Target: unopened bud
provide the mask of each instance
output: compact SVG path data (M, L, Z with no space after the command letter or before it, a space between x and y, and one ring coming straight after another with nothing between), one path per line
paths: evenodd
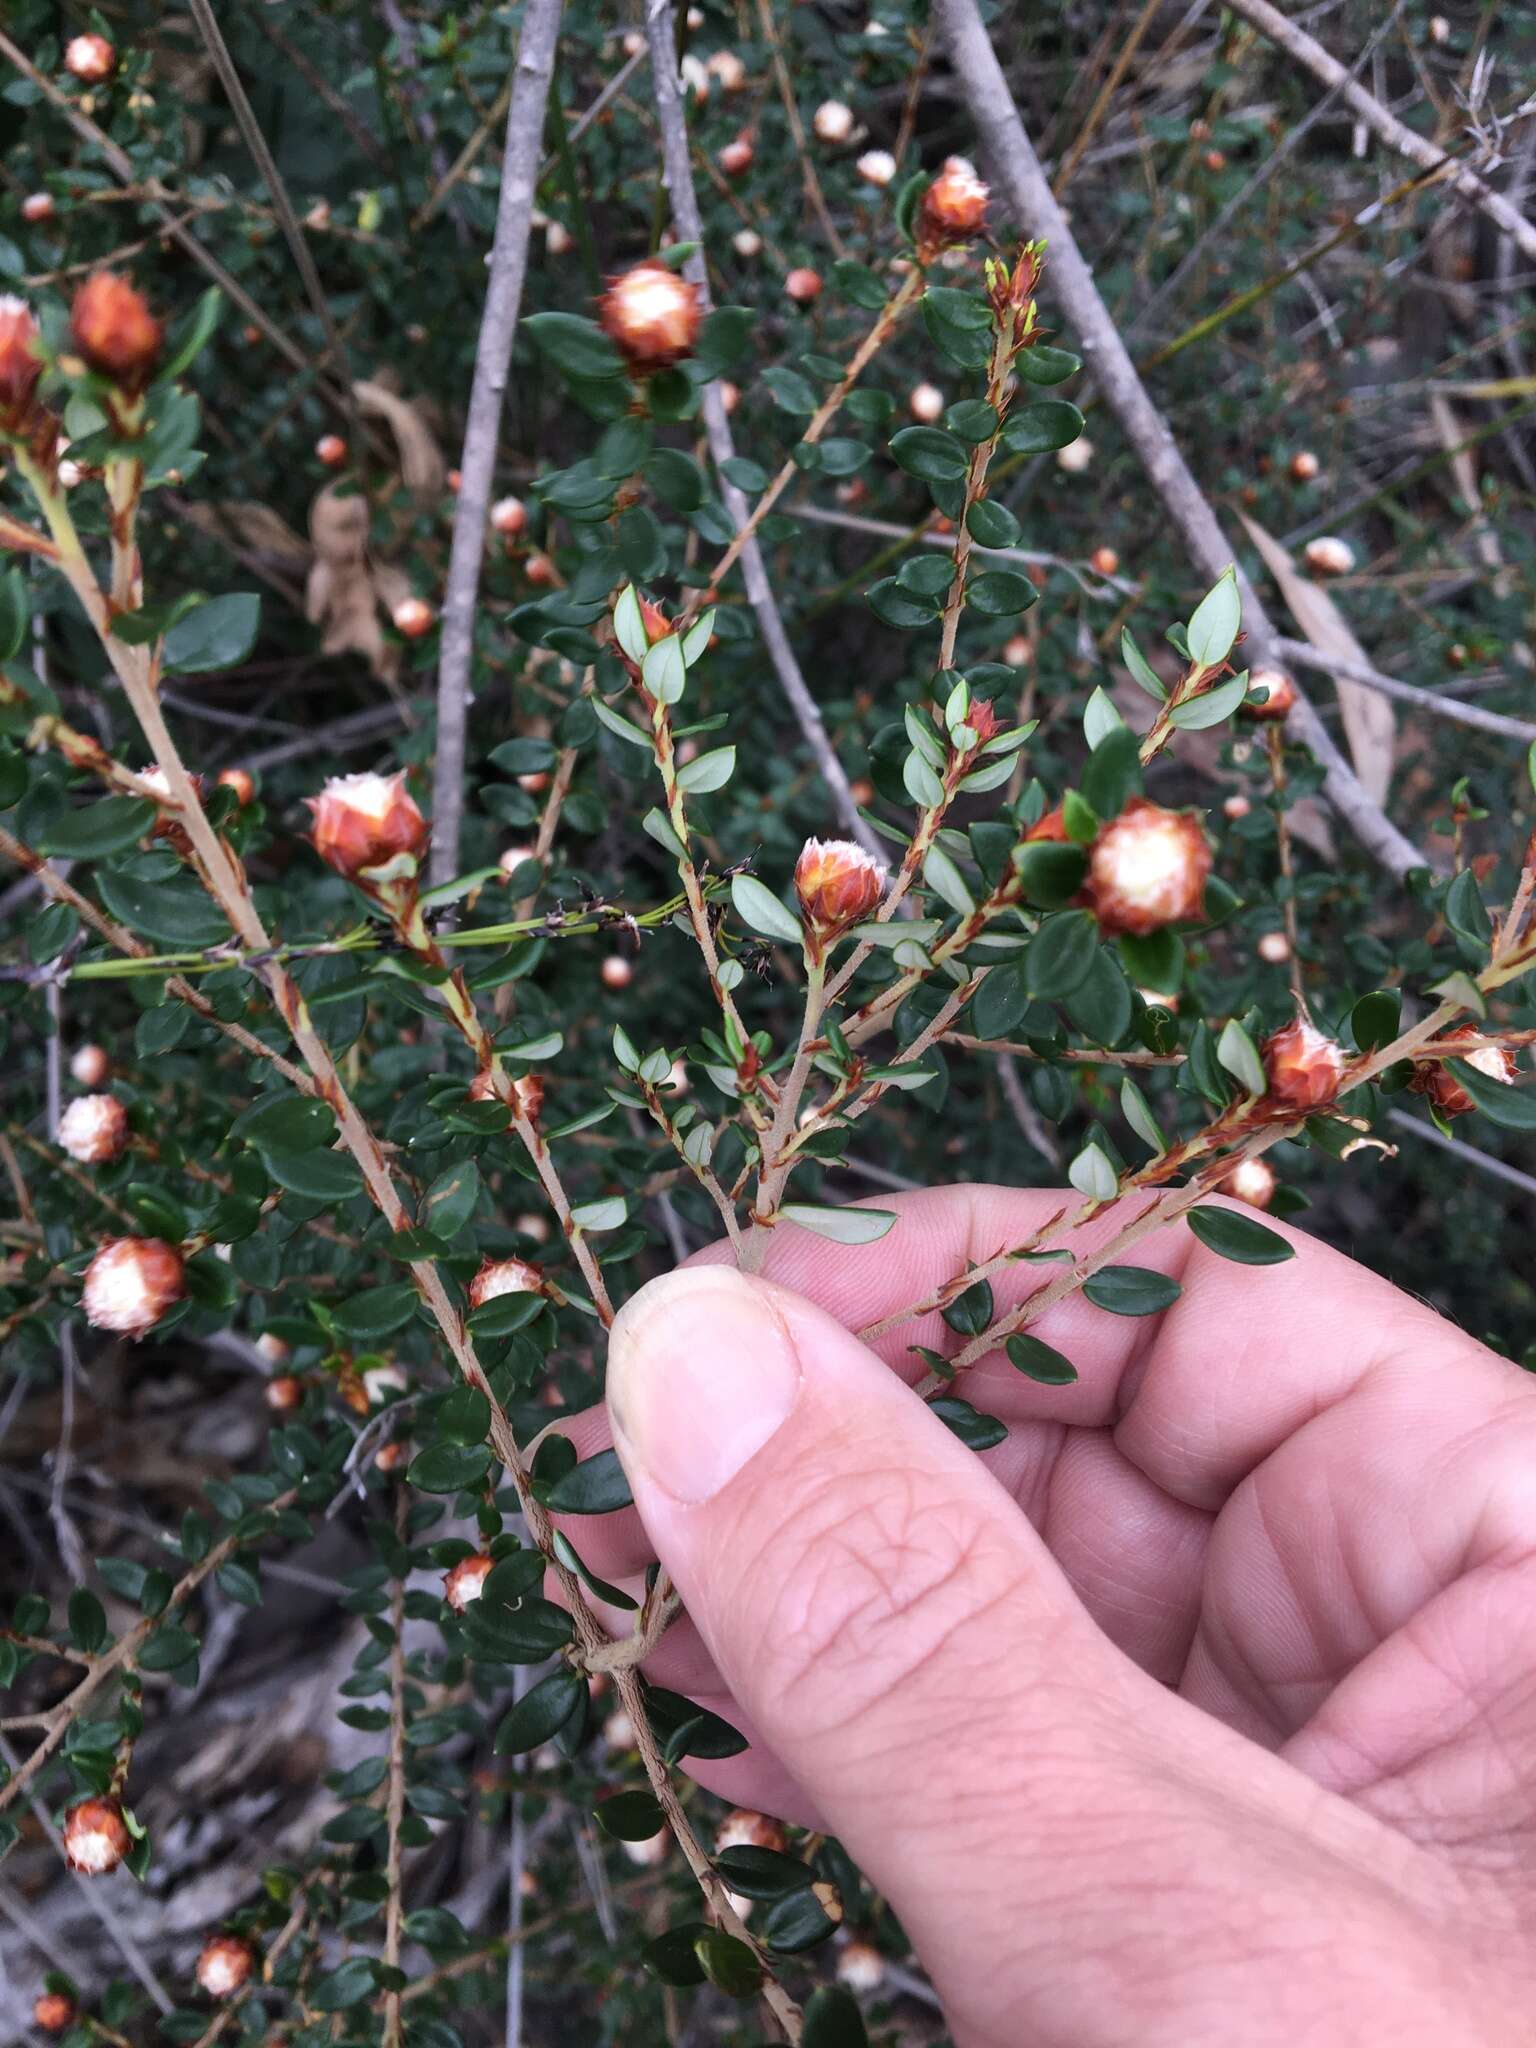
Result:
M1294 453L1289 462L1289 473L1292 479L1299 483L1307 483L1316 479L1320 471L1320 464L1317 456L1310 451L1302 450Z
M15 432L23 426L31 407L44 364L36 351L40 331L28 303L13 295L0 295L0 430Z
M326 468L339 468L346 463L348 452L347 443L341 435L328 433L321 436L315 444L314 452L317 460Z
M481 1598L485 1581L494 1567L494 1561L487 1553L475 1553L462 1559L445 1574L443 1581L445 1599L453 1612L462 1614L469 1605Z
M787 1850L787 1836L783 1825L775 1818L753 1809L736 1808L725 1815L716 1832L715 1847L717 1854L734 1847L750 1847L769 1850L781 1854Z
M1252 1207L1262 1210L1269 1208L1277 1188L1277 1177L1267 1161L1258 1157L1239 1160L1220 1184L1222 1191Z
M256 1959L251 1943L238 1936L225 1934L211 1937L203 1945L195 1966L195 1978L198 1986L208 1996L218 1999L228 1998L250 1979Z
M55 203L52 195L45 191L30 193L22 200L20 210L22 219L29 224L39 224L52 218L55 210Z
M148 1332L185 1292L184 1262L179 1248L157 1238L123 1238L106 1242L94 1256L84 1275L82 1303L87 1319L93 1327L137 1338Z
M110 1063L104 1048L91 1042L79 1046L70 1060L71 1077L80 1085L89 1088L99 1088L106 1079L110 1070Z
M920 250L935 251L973 238L984 229L990 190L967 159L952 155L925 190L918 208L917 230Z
M786 276L784 282L784 291L791 300L800 305L809 305L819 297L822 289L822 281L818 271L807 266L801 266L792 269Z
M73 1805L64 1816L62 1835L65 1856L70 1868L84 1875L103 1875L115 1868L129 1852L132 1841L120 1801L112 1797L89 1797Z
M524 502L515 496L507 496L495 502L490 511L490 523L494 531L506 538L514 538L526 530L528 522L527 510Z
M555 567L549 555L538 550L528 554L523 564L523 573L529 584L539 587L548 587L556 581Z
M664 369L693 353L702 319L698 288L659 263L640 263L614 280L598 304L600 324L632 366L644 373Z
M854 130L854 114L845 103L835 100L827 100L818 105L812 117L812 128L818 140L836 146L848 141Z
M1252 809L1251 799L1241 793L1235 793L1224 799L1223 812L1228 819L1236 821L1248 816Z
M662 1829L653 1836L639 1840L624 1840L621 1846L628 1860L641 1868L655 1868L665 1861L669 1852L671 1837L667 1829Z
M854 841L807 839L795 867L795 889L808 931L823 941L870 916L881 902L888 874L884 864Z
M1256 949L1261 960L1270 965L1282 965L1288 962L1291 956L1291 945L1284 931L1275 930L1264 933L1259 937Z
M392 622L396 630L407 639L420 638L430 631L436 620L436 614L432 606L419 597L411 596L401 601L392 611Z
M1090 557L1090 565L1096 573L1104 577L1114 576L1118 571L1120 564L1120 558L1114 549L1106 545L1101 545L1093 551Z
M291 1356L291 1346L282 1338L273 1332L264 1331L255 1339L255 1347L258 1353L267 1363L277 1366L286 1364Z
M728 177L736 177L744 174L752 165L755 154L754 145L749 135L743 133L722 147L717 158L720 169Z
M58 1126L58 1143L68 1156L82 1164L101 1164L110 1162L119 1156L127 1144L129 1133L127 1110L120 1101L108 1094L94 1094L74 1099L63 1113Z
M471 1308L479 1309L488 1302L508 1295L524 1293L544 1293L545 1285L541 1270L536 1264L514 1257L500 1259L486 1258L470 1282L468 1291Z
M149 383L162 348L163 330L143 295L124 277L103 269L90 275L75 296L71 313L71 331L76 347L92 369L127 391L137 393Z
M1450 20L1442 14L1430 17L1427 27L1430 41L1437 46L1443 46L1449 42L1452 32Z
M924 382L913 387L909 394L908 407L913 419L924 424L931 424L942 418L946 402L943 392L932 383Z
M1080 474L1086 472L1091 465L1094 453L1094 446L1086 436L1080 436L1075 440L1056 451L1055 459L1058 468L1069 474Z
M760 254L763 246L761 235L755 230L745 227L736 231L732 237L732 245L736 253L745 259L752 259Z
M1202 913L1204 888L1211 865L1211 850L1197 817L1192 812L1172 812L1140 797L1131 799L1119 815L1101 829L1090 850L1084 897L1105 934L1144 935L1173 923L1198 919Z
M403 1439L395 1439L380 1446L375 1458L375 1465L380 1472L389 1475L401 1469L407 1462L411 1454L410 1441Z
M1268 1082L1268 1101L1289 1109L1310 1110L1331 1102L1337 1094L1348 1062L1342 1047L1300 1016L1272 1036L1261 1049Z
M513 845L504 849L498 857L498 866L505 877L510 879L520 866L537 858L533 848L523 845Z
M625 957L616 953L603 958L600 969L600 978L605 987L614 991L622 990L629 985L633 975L632 963Z
M869 1994L878 1989L885 1978L885 1963L880 1951L869 1943L855 1940L849 1942L838 1955L836 1966L837 1981L856 1994Z
M1219 173L1226 168L1227 160L1224 153L1217 149L1210 149L1204 153L1202 161L1207 171L1213 174Z
M1349 574L1355 566L1355 554L1350 545L1342 539L1335 536L1320 536L1308 541L1304 549L1304 559L1308 568L1317 576L1337 576Z
M428 841L428 825L407 789L404 771L389 776L370 772L330 778L317 798L305 799L314 819L310 840L321 860L352 881L403 854L418 857Z
M891 152L881 149L874 149L865 152L858 158L855 167L860 179L878 188L885 188L893 181L897 170L896 159Z
M63 2033L75 2024L78 2017L78 2008L72 1998L65 1993L56 1991L40 1993L33 2006L33 2022L41 2032L52 2034Z
M1475 1107L1472 1096L1456 1076L1456 1067L1463 1063L1489 1079L1504 1085L1513 1085L1519 1071L1511 1053L1502 1046L1479 1047L1464 1055L1462 1060L1450 1062L1439 1059L1415 1060L1410 1086L1413 1091L1425 1097L1443 1118L1449 1119L1466 1113ZM1437 1043L1448 1046L1470 1034L1449 1034Z
M570 230L559 220L550 220L544 230L546 251L556 257L566 254L574 245L574 237Z
M735 50L723 49L711 54L705 61L706 73L729 94L742 90L748 82L748 71L745 63Z
M101 84L112 75L116 64L116 53L113 44L104 36L94 32L74 36L66 46L64 53L64 67L71 75L87 84Z
M366 1368L360 1376L369 1407L383 1407L392 1397L404 1393L408 1384L406 1374L399 1365L388 1362Z
M1033 650L1029 640L1024 634L1015 634L1009 638L1002 651L1004 662L1013 667L1026 667L1031 663Z
M1286 671L1272 667L1262 667L1251 672L1249 679L1249 694L1242 707L1246 714L1259 720L1278 721L1286 719L1297 700L1298 693L1293 679ZM1255 691L1263 693L1263 701L1255 701Z
M268 1381L265 1391L266 1404L275 1414L286 1414L294 1412L302 1405L304 1397L304 1384L297 1376L284 1374L275 1377Z

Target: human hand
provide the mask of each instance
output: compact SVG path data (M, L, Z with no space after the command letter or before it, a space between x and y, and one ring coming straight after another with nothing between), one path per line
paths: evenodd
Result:
M1500 2043L1533 2038L1530 1915L1536 1871L1536 1394L1526 1377L1392 1286L1294 1230L1295 1260L1262 1272L1222 1260L1177 1228L1146 1241L1137 1257L1182 1281L1181 1299L1157 1320L1117 1318L1072 1296L1035 1327L1078 1366L1077 1384L1046 1388L989 1356L961 1391L1010 1425L1008 1440L978 1460L902 1385L923 1371L908 1345L957 1346L936 1313L863 1345L853 1335L1039 1226L1061 1203L1052 1193L969 1187L912 1195L881 1244L845 1253L788 1228L774 1234L763 1281L739 1276L721 1246L639 1292L611 1332L608 1410L637 1509L580 1525L583 1556L605 1578L632 1579L659 1556L687 1603L647 1670L743 1727L754 1748L695 1774L730 1799L831 1829L893 1905L940 1993L958 2048L1197 2044ZM993 1279L1000 1313L1052 1271L1014 1265ZM608 1418L594 1409L570 1430L584 1456L610 1440Z

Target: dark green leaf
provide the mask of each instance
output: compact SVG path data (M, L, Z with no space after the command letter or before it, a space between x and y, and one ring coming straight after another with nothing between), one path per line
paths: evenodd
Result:
M115 795L80 809L61 813L40 836L41 850L49 855L80 859L101 858L133 845L148 831L156 816L156 806L148 800Z
M578 1708L585 1694L586 1680L570 1669L559 1669L538 1682L508 1711L496 1734L493 1746L496 1754L514 1754L529 1750L552 1738Z
M716 1988L728 1996L742 2000L753 1995L762 1982L763 1969L752 1949L742 1942L718 1929L712 1928L696 1939L694 1948L707 1978Z
M716 1867L731 1890L743 1897L759 1901L777 1899L810 1887L816 1880L816 1872L797 1858L775 1850L749 1845L738 1845L721 1851L716 1858Z
M260 620L260 597L250 593L236 593L212 599L187 613L170 628L163 642L162 666L166 673L194 674L226 669L244 660L254 644Z
M1391 1043L1400 1030L1402 1006L1401 991L1381 989L1369 993L1358 1000L1351 1011L1350 1024L1356 1046L1362 1051L1374 1051Z
M696 1944L709 1930L703 1921L690 1921L671 1929L645 1946L640 1957L647 1969L664 1983L677 1988L688 1988L705 1983L705 1973L696 1950Z
M428 1447L414 1458L407 1472L408 1482L423 1492L447 1494L477 1485L484 1477L491 1463L491 1453L483 1443L471 1445L440 1443Z
M222 914L198 885L190 880L153 881L108 868L96 875L96 886L109 913L143 936L180 949L205 947L227 942L231 931Z
M1033 582L1022 573L1011 570L991 569L973 577L966 587L966 603L981 616L996 617L1012 616L1028 610L1037 600L1039 594Z
M635 1790L620 1793L604 1800L594 1809L596 1818L606 1833L615 1839L629 1841L648 1840L661 1831L665 1824L660 1804L650 1791Z
M579 380L602 381L622 377L625 365L617 349L594 321L566 313L547 312L522 317L519 332L528 336L544 356L562 375Z
M1085 911L1060 912L1044 919L1025 956L1025 975L1031 995L1053 1001L1071 994L1090 974L1098 957L1098 929L1093 917Z
M87 1588L78 1588L71 1594L68 1608L70 1639L74 1646L90 1654L99 1650L107 1638L107 1622L105 1612L99 1599Z
M965 1336L976 1336L989 1327L994 1319L994 1299L990 1283L984 1279L971 1285L942 1311L942 1318L948 1327Z
M435 1424L438 1433L447 1444L463 1448L483 1445L490 1427L491 1413L489 1399L480 1389L466 1385L455 1388L445 1397L436 1411Z
M1209 1249L1227 1259L1246 1265L1271 1265L1285 1262L1295 1256L1295 1248L1276 1233L1252 1218L1225 1208L1211 1206L1192 1209L1186 1219L1194 1235Z
M578 1464L551 1485L543 1495L544 1503L552 1512L578 1514L606 1514L633 1504L633 1497L616 1451L609 1448Z
M1070 351L1044 344L1036 344L1023 350L1016 360L1016 369L1025 381L1038 386L1050 386L1065 380L1082 369L1081 359Z
M930 1409L961 1442L974 1451L986 1450L1004 1441L1008 1433L1006 1426L1000 1421L979 1411L958 1396L942 1395L929 1402Z
M868 2048L868 2038L861 2012L853 1994L843 1985L823 1985L815 1991L805 2006L802 2048Z
M980 499L972 505L966 521L968 530L977 543L986 548L1005 548L1017 545L1022 532L1019 522L1012 512L993 499Z
M1079 437L1084 425L1084 417L1078 407L1067 401L1054 399L1031 402L1011 412L1003 428L1002 443L1012 454L1030 456L1052 452L1068 445Z
M373 1344L401 1328L413 1318L419 1299L416 1288L411 1283L400 1283L367 1290L337 1305L332 1311L335 1323L346 1336L360 1343ZM336 1155L308 1155L328 1158Z
M1046 1385L1057 1386L1071 1384L1078 1379L1077 1369L1061 1353L1039 1339L1022 1331L1006 1338L1004 1348L1011 1364L1028 1377Z
M1097 1306L1116 1314L1137 1317L1158 1313L1172 1305L1181 1292L1179 1284L1165 1275L1139 1267L1110 1265L1102 1268L1088 1279L1083 1288L1084 1295Z
M1480 1110L1504 1128L1526 1131L1536 1130L1536 1090L1502 1082L1481 1073L1465 1059L1454 1063L1455 1076Z
M952 435L936 428L911 426L896 433L889 442L890 452L899 465L910 474L929 482L958 481L965 475L969 464L969 455L964 445Z

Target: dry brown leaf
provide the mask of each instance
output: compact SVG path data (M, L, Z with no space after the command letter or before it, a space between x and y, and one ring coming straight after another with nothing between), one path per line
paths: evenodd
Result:
M310 524L315 556L306 586L306 617L322 627L323 654L360 653L376 677L392 683L400 665L400 649L385 638L378 607L384 596L377 586L379 579L394 579L400 572L373 569L367 558L369 508L364 498L333 483L320 491L311 505Z
M385 419L398 448L403 481L413 496L424 501L441 497L445 487L447 466L440 447L421 409L377 381L359 380L352 386L359 408L366 415Z
M273 567L291 570L307 570L313 553L311 543L298 533L271 507L259 501L226 500L188 503L183 512L187 521L215 538L232 537L252 553L268 561Z
M1303 638L1324 655L1335 655L1370 667L1370 661L1330 595L1317 583L1297 570L1287 550L1257 522L1242 514L1244 525L1275 580ZM1334 681L1355 773L1376 805L1383 805L1391 782L1397 725L1390 700L1379 693L1335 676Z

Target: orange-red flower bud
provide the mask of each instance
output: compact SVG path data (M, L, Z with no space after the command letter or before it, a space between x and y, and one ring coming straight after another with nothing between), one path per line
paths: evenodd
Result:
M27 303L13 294L0 296L0 431L17 432L30 412L44 363L36 351L39 334L37 323Z
M753 164L755 152L751 137L743 132L721 148L717 160L721 170L728 178L743 175Z
M70 1068L72 1077L78 1084L91 1089L99 1088L110 1072L110 1062L104 1049L95 1043L86 1043L79 1046L71 1059Z
M1267 693L1262 702L1253 701L1251 694L1242 707L1248 715L1257 719L1279 721L1288 716L1297 699L1297 689L1291 676L1283 670L1271 667L1262 667L1249 673L1249 693L1258 690Z
M1098 833L1090 850L1083 898L1106 934L1144 935L1173 923L1196 919L1202 915L1204 888L1211 865L1211 850L1197 817L1191 812L1171 812L1145 798L1135 797Z
M1025 843L1040 842L1067 843L1069 839L1062 805L1057 805L1043 814L1023 835Z
M428 825L406 787L404 771L389 776L370 772L330 778L317 798L305 799L313 815L311 841L320 857L332 868L352 880L400 855L419 856L428 842Z
M844 1946L837 1957L836 1970L837 1981L856 1994L868 1994L877 1990L884 1980L886 1971L885 1959L879 1950L869 1942L854 1940Z
M1239 1160L1219 1184L1223 1192L1255 1208L1264 1210L1269 1208L1278 1185L1276 1174L1266 1160L1256 1157Z
M339 468L346 462L348 453L347 443L343 437L334 433L326 433L316 441L314 452L317 460L326 467Z
M58 1143L68 1156L82 1164L104 1164L118 1157L127 1143L129 1132L127 1111L123 1104L110 1094L94 1094L77 1098L68 1105L59 1122Z
M1467 1113L1475 1106L1471 1095L1456 1077L1455 1067L1462 1062L1449 1063L1440 1059L1420 1059L1415 1061L1410 1087L1429 1101L1442 1117L1449 1119ZM1488 1046L1474 1049L1462 1056L1464 1063L1489 1079L1507 1085L1514 1084L1518 1072L1513 1055L1504 1047ZM1449 1046L1474 1034L1463 1032L1448 1035L1437 1042L1443 1046Z
M821 937L828 937L871 916L882 899L887 879L886 866L854 841L809 839L805 843L795 868L795 887L804 919L809 930Z
M1120 565L1120 559L1116 550L1106 545L1101 545L1094 550L1090 557L1090 565L1100 576L1111 577L1117 573Z
M78 2009L73 1999L63 1992L42 1992L36 1999L33 2010L34 2024L43 2032L51 2034L63 2033L76 2023Z
M600 324L634 368L645 373L664 369L693 353L703 317L697 287L661 264L643 262L614 279L598 304Z
M1314 575L1325 576L1346 575L1355 567L1355 553L1350 544L1337 536L1319 536L1306 543L1303 553L1306 566Z
M64 54L64 68L83 83L94 84L102 83L113 74L116 63L116 53L113 44L104 36L97 33L85 33L73 37L66 46Z
M229 789L234 793L237 803L243 807L250 804L255 799L256 789L254 779L248 771L238 768L229 768L220 772L216 779L217 786Z
M776 1819L756 1810L738 1808L728 1812L718 1826L715 1843L717 1854L732 1847L754 1847L782 1853L787 1849L787 1837L784 1826Z
M132 1842L120 1801L112 1797L87 1797L74 1805L65 1813L62 1836L66 1859L71 1869L86 1875L105 1874L117 1866L129 1852Z
M435 622L436 615L431 605L419 597L413 596L405 599L395 606L392 613L392 622L399 633L405 638L412 639L423 637L432 627Z
M74 342L90 367L131 393L141 391L149 382L162 347L163 330L142 294L125 278L104 269L93 273L78 290L72 308L71 325Z
M1289 462L1289 472L1293 480L1300 482L1310 482L1316 479L1320 470L1319 458L1310 451L1303 450L1295 453Z
M1290 1109L1310 1110L1331 1102L1337 1094L1348 1061L1342 1047L1300 1016L1269 1038L1261 1050L1269 1085L1267 1100Z
M967 159L952 155L924 192L918 211L918 240L920 249L932 252L973 238L984 229L990 191Z
M82 1304L91 1326L137 1338L148 1332L186 1291L183 1255L177 1247L157 1238L122 1238L105 1243L94 1256L84 1276Z
M29 194L22 201L20 210L23 220L29 224L38 224L51 218L55 210L55 202L51 193L42 191Z
M444 1598L455 1613L463 1613L466 1607L481 1597L486 1579L494 1567L494 1561L487 1553L474 1553L458 1562L444 1575Z
M239 1936L223 1934L210 1937L204 1944L197 1959L195 1977L199 1988L211 1998L228 1998L249 1980L257 1959L251 1944Z
M304 1383L294 1375L284 1374L275 1377L268 1381L265 1392L265 1398L268 1406L275 1413L284 1414L293 1412L301 1406L304 1398Z
M490 511L490 523L494 531L506 538L514 538L524 531L528 523L528 514L524 502L515 496L507 496L495 502Z
M822 279L816 270L807 266L800 266L790 270L784 280L784 292L797 304L808 305L818 298L822 289Z
M514 1257L498 1259L487 1258L473 1277L469 1286L469 1297L472 1308L478 1308L490 1301L509 1294L526 1293L544 1293L545 1285L541 1269L534 1263Z

